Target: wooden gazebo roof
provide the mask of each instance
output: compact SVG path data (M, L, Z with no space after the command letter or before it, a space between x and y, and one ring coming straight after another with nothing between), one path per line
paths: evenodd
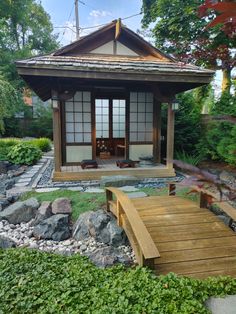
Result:
M203 69L199 67L178 62L154 47L138 35L126 27L118 20L111 23L91 34L78 40L71 44L64 47L49 55L35 57L25 60L17 61L16 64L19 73L37 94L44 100L51 98L51 89L56 85L52 81L53 78L65 78L85 80L102 80L111 82L130 81L155 83L160 82L160 84L167 83L175 89L175 93L190 89L209 83L214 75L213 71ZM129 49L134 52L134 55L118 55L114 50L114 54L102 54L94 52L97 48L111 41L118 42Z

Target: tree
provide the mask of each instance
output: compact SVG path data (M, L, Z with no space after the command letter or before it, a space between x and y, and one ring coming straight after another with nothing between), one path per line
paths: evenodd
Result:
M204 0L143 0L143 13L144 11L143 26L146 28L155 22L152 32L155 39L156 46L172 54L180 60L186 62L192 62L198 65L206 66L215 69L221 69L223 72L223 77L222 90L229 91L231 84L231 72L236 63L235 58L235 53L233 49L236 43L236 39L230 38L222 31L220 26L215 26L212 28L207 28L207 24L216 16L212 13L206 18L200 18L198 15L199 6L203 4Z
M50 52L58 46L55 35L52 35L53 27L48 14L44 10L41 4L38 3L34 0L1 0L0 3L0 69L6 79L13 83L16 87L20 87L24 84L18 77L14 63L15 60L32 56L36 54L41 54Z
M4 134L4 119L13 116L15 112L19 111L22 109L23 105L23 100L20 93L8 82L1 76L0 77L0 134Z
M228 36L232 38L236 36L236 3L233 1L219 1L205 0L205 3L199 7L199 15L203 17L208 15L210 11L215 11L217 14L210 24L208 24L207 27L213 27L217 25L222 25L222 29Z

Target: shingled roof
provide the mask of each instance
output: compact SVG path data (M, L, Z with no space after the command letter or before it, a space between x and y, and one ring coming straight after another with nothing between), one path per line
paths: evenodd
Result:
M186 90L191 88L209 83L214 75L214 71L203 69L199 67L178 62L171 57L163 53L144 40L144 39L117 21L116 20L99 30L73 43L62 48L51 54L43 56L39 56L24 60L15 62L19 73L26 80L41 98L48 98L49 95L43 96L38 90L36 85L31 82L32 77L57 77L85 79L93 79L131 81L160 82L192 83L196 85L186 87ZM114 42L114 48L119 43L135 53L132 55L117 55L114 50L114 54L106 54L96 53L96 48L110 42Z

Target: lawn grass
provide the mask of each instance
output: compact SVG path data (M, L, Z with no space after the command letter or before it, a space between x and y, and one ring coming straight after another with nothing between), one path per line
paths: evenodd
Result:
M64 189L59 190L50 192L40 193L34 191L25 193L21 198L21 200L25 200L31 197L37 198L40 203L44 201L53 201L58 198L63 197L69 198L71 200L72 208L72 220L76 221L80 214L90 210L94 210L102 208L105 209L106 207L106 198L105 193L89 193L83 192L71 191ZM168 187L159 189L155 188L142 188L138 190L143 192L150 196L163 195L168 195ZM180 189L177 194L182 197L190 199L194 201L198 200L197 194L186 194L190 190L187 188Z
M66 189L60 189L60 190L49 192L42 193L34 192L35 191L25 193L21 198L23 200L33 197L37 198L39 202L48 201L53 201L58 198L65 197L70 199L71 200L72 210L72 221L76 221L80 214L90 210L95 210L101 208L105 208L106 201L105 200L105 193L86 193L74 191L64 190Z

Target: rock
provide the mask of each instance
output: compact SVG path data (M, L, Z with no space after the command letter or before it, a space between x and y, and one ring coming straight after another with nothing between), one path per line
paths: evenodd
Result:
M210 310L212 314L235 314L236 302L236 296L234 295L230 296L227 296L224 298L217 297L219 298L213 297L209 298L206 302L206 307Z
M135 192L140 191L138 189L133 186L125 186L121 187L118 189L124 192Z
M139 183L140 180L136 177L132 176L119 175L115 175L117 176L102 176L101 179L101 186L103 186L108 187L106 186L121 187L127 185L134 185L138 183Z
M37 210L39 206L37 199L33 198L31 198L23 202L20 201L13 204L4 209L0 214L0 220L7 220L9 223L16 224L23 222L27 222L34 218L35 218Z
M2 180L0 182L0 193L4 192L3 193L7 190L11 189L14 185L15 183L15 179L11 178L12 179L8 179Z
M55 214L71 214L72 212L71 203L70 199L66 198L57 198L52 204L52 213Z
M52 216L51 202L47 201L44 201L38 209L35 220L33 221L31 225L34 226L46 219Z
M104 193L104 189L94 188L88 188L88 190L87 188L85 192L88 193Z
M39 193L44 193L56 191L60 189L61 188L39 188L34 190Z
M68 239L70 236L69 223L69 219L68 215L58 214L56 214L43 221L36 226L34 228L33 233L36 238L43 239L51 239L55 241L60 241Z
M16 243L12 240L6 237L0 235L0 248L3 249L11 248L16 247Z
M68 187L67 190L74 191L81 191L81 192L85 189L83 187L79 186L77 187Z
M102 210L98 210L94 212L90 211L83 214L79 217L74 226L72 235L75 239L79 241L83 240L92 236L97 241L106 244L117 246L125 244L127 242L127 238L125 234L123 229L118 226L114 217Z
M27 192L31 191L33 189L30 187L14 187L14 188L7 190L6 193L7 198L14 197L18 196L18 197Z
M148 196L146 193L141 191L141 192L128 193L128 195L127 193L128 198L132 199L137 198L143 198Z
M97 266L103 268L107 267L112 266L115 264L120 263L130 264L131 263L131 259L130 259L122 253L119 249L110 247L106 247L104 248L99 248L97 249L93 252L87 253L86 256Z
M9 202L7 198L1 198L0 196L0 209L1 207L2 209L2 210L6 208L8 206L9 206L10 203ZM1 209L0 210L1 212Z
M0 174L6 174L8 170L8 167L6 162L4 161L0 161Z
M225 215L218 215L218 219L219 217L228 227L230 224L232 219L229 217Z
M225 181L229 183L234 183L236 180L236 179L233 175L228 172L224 170L224 171L221 172L219 176L220 180Z

